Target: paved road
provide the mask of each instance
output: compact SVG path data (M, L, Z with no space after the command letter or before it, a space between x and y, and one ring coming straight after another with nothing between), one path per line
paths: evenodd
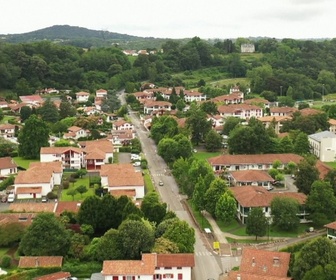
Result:
M140 121L135 112L130 112L129 116L135 127L138 137L142 144L143 152L148 162L148 165L152 179L160 195L163 202L167 203L169 209L175 212L180 219L188 222L191 226L195 228L196 235L195 254L195 259L196 265L194 269L194 279L199 280L204 280L209 278L218 279L220 274L223 273L223 267L221 257L217 255L213 252L208 250L208 245L203 243L203 240L206 240L203 235L194 224L187 211L183 207L181 200L184 198L179 194L178 187L173 176L169 175L170 171L163 159L157 154L157 148L153 140L149 136L149 132L141 125ZM126 103L124 99L125 95L123 92L120 96L122 105ZM159 186L160 179L164 184L164 186Z

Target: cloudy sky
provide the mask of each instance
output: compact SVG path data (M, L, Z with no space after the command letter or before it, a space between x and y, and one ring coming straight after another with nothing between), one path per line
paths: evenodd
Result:
M336 3L332 0L197 0L87 0L0 0L0 34L24 33L55 25L66 25L78 26L96 30L102 30L145 37L172 38L184 38L197 36L203 38L231 38L255 36L264 36L278 38L292 38L296 39L315 38L336 38Z

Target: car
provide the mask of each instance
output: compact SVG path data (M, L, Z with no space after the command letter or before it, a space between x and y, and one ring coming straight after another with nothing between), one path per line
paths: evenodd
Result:
M163 186L164 185L162 181L160 179L159 184L159 186Z
M15 198L15 194L14 193L10 193L7 198L7 202L10 203L14 202Z
M135 167L137 167L141 166L141 165L140 161L137 161L133 163L134 168Z
M48 200L47 196L43 196L42 195L41 202L46 203Z

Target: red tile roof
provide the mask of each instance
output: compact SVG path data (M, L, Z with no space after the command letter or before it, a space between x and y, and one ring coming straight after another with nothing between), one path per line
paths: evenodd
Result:
M259 275L263 275L281 277L287 277L288 269L289 269L290 253L261 250L245 247L243 250L240 268L239 270L250 274Z
M235 271L230 271L227 278L225 279L230 280L235 280L239 279L244 280L290 280L293 278L285 277L281 277L266 275L260 275L250 274L245 272Z
M157 257L157 267L194 267L195 263L194 254L158 254Z
M231 190L235 198L241 206L246 207L270 207L272 200L276 197L285 197L292 198L298 201L301 205L305 203L306 199L306 195L302 193L286 192L268 192L265 188L257 186L238 186L236 187L230 187L230 191Z
M271 113L281 113L290 114L298 111L298 109L293 107L271 107L270 110Z
M300 111L301 115L304 116L308 116L320 114L325 113L321 110L320 110L312 108L305 108L301 110Z
M4 157L0 158L0 170L2 169L17 168L17 165L16 164L11 157Z
M34 278L33 280L65 280L72 276L71 275L69 272L64 272L60 271L62 272L58 272L42 276Z
M144 180L142 175L141 172L136 172L136 171L132 165L133 164L124 163L126 164L106 164L101 166L100 175L101 176L107 176L108 178L108 185L109 187L132 186L144 186Z
M269 175L267 171L259 170L242 170L240 171L234 171L230 172L231 175L236 181L241 182L249 182L254 181L252 182L261 181L273 181L274 179Z
M18 267L23 268L42 267L60 267L62 266L63 258L62 256L25 256L20 258Z
M323 226L326 228L336 230L336 221L335 221L333 222L332 222Z
M16 194L41 194L42 192L42 187L18 187L16 190Z
M78 212L81 204L79 202L75 201L58 201L55 206L57 206L56 207L55 211L54 211L56 215L60 215L61 214L65 211L76 213Z

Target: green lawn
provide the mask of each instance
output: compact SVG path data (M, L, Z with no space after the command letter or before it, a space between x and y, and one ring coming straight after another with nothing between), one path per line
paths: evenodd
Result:
M0 250L0 260L2 256L6 255L6 254L9 249L10 248L5 248L1 247Z
M14 120L15 118L16 117L12 116L5 115L4 117L0 122L1 123L3 123L4 124L9 122L9 120Z
M188 200L187 202L189 206L189 207L192 211L195 218L197 222L200 226L200 227L204 229L204 228L208 228L212 230L212 228L209 222L203 216L200 211L196 209L194 205L191 201L192 200Z
M33 162L37 162L40 160L38 159L33 159L35 160L29 159L30 160L26 159L25 159L21 157L14 157L13 159L15 163L19 166L23 168L28 169L30 163Z
M145 187L146 193L148 193L152 191L155 191L155 187L152 181L148 170L144 170L143 173L144 171L144 177Z
M198 159L203 159L205 160L209 158L217 156L222 154L222 152L196 152L195 154L194 152L194 157Z
M326 164L333 168L336 168L336 162L325 162L325 164Z
M60 200L63 201L83 201L86 197L95 195L94 188L90 188L89 185L89 177L83 177L85 178L80 178L76 179L76 182L72 183L70 183L69 189L62 190ZM78 193L73 197L69 195L67 195L67 190L75 188L81 185L85 185L87 187L88 191L81 196L82 195Z

